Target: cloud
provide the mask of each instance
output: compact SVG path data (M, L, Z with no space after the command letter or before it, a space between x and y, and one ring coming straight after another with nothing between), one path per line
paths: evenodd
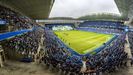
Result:
M72 17L76 18L82 16L94 13L106 13L104 12L109 13L111 13L120 14L116 5L114 1L115 0L55 0L55 2L53 6L52 10L50 14L50 17Z

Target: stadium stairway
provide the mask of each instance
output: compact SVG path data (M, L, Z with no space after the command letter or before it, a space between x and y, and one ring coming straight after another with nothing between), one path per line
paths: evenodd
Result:
M5 66L2 64L4 64L5 54L4 56L4 51L1 45L0 46L0 68Z
M45 34L42 34L39 45L36 55L35 54L35 59L33 60L37 63L40 63L42 58L44 57L44 51L45 53L44 48L44 39L43 35Z
M125 49L124 48L125 51L128 55L127 66L131 66L130 65L131 60L129 60L133 57L132 56L130 48L130 45L128 39L128 35L126 35L126 39L124 40L126 40Z

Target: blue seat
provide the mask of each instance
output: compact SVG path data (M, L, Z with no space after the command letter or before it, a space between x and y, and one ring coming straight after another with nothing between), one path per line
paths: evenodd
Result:
M25 62L29 63L32 62L32 58L24 58L20 59L21 62Z

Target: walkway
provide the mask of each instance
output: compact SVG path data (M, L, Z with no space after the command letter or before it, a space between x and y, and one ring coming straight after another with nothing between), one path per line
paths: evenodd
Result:
M26 63L14 61L7 61L5 67L1 68L0 69L0 75L65 75L61 72L57 72L59 71L57 70L53 69L55 70L50 70L48 67L43 64L30 63ZM105 75L133 75L133 67L126 67L124 68L125 67L122 68L117 71L113 73L108 74L110 73L108 73L102 74Z
M125 51L128 55L128 59L131 59L132 57L131 50L130 49L130 45L128 39L128 35L126 35L126 39L127 43L125 45ZM131 60L127 60L127 65L130 66L130 64Z

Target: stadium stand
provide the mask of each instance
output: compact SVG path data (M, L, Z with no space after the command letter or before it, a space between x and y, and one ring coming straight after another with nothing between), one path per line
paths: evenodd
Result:
M71 29L89 31L94 32L110 34L114 34L117 36L108 42L104 44L104 47L94 51L99 51L95 53L97 54L92 54L80 55L73 50L68 47L53 33L52 28L54 25L44 28L39 27L37 23L31 20L31 19L20 14L11 10L11 9L0 6L0 19L8 21L7 22L7 24L12 26L11 31L15 31L16 32L4 33L7 35L1 34L3 37L0 37L0 40L2 40L0 43L5 51L6 52L6 56L10 59L16 59L21 61L30 62L35 60L33 59L37 59L40 56L36 56L36 55L38 52L39 45L42 37L46 40L42 42L45 44L45 49L44 51L45 53L41 60L42 61L48 66L55 68L64 72L67 74L69 73L71 75L75 74L82 75L92 74L97 73L95 74L99 75L100 72L113 72L118 68L123 66L127 66L127 54L124 50L125 45L126 41L125 39L126 37L126 33L124 30L125 26L120 22L100 21L86 21L80 25L79 26L78 28L73 28ZM132 41L133 36L132 32L129 32L128 35L129 35L130 45L132 45ZM16 35L22 32L27 32L20 35ZM29 31L23 29L33 29ZM11 37L13 36L15 37L7 39L7 37ZM132 46L131 49L133 49Z
M34 56L33 55L37 53L37 50L39 45L38 45L40 41L41 35L42 33L43 35L43 30L38 28L37 30L34 30L19 36L19 35L11 39L2 41L3 48L6 48L3 50L8 50L5 52L9 53L13 53L12 52L23 55L26 59L26 56L28 58L29 57L33 59L34 59ZM6 54L10 56L7 57L9 57L13 56L10 54Z
M121 28L125 27L121 24L123 24L123 22L119 22L109 21L86 21L82 23L78 26L81 27L79 26L84 27L95 27L96 29L96 27L100 28L104 27L105 28Z
M0 11L1 9L0 14L0 18L1 20L5 20L6 22L6 26L7 24L9 28L10 26L10 31L14 31L24 29L29 29L33 27L34 26L36 26L35 22L31 20L31 19L16 12L8 8L1 6L0 7ZM0 31L2 34L2 28ZM5 32L10 32L8 30Z
M131 31L128 32L128 37L130 45L130 48L133 56L133 32Z
M6 25L11 29L8 30L7 28L7 31L0 30L0 32L3 34L0 34L0 43L3 47L5 51L6 53L7 51L7 58L16 59L21 61L25 61L31 62L29 61L34 61L34 57L37 52L39 46L40 40L44 30L35 22L29 18L20 14L20 13L14 11L8 8L1 6L0 7L0 18L1 20L5 20L6 21ZM30 58L28 59L26 60L26 58ZM24 57L25 59L23 59Z
M124 29L128 26L124 26L122 22L118 22L108 21L86 21L82 23L81 23L77 29L80 30L90 31L94 32L98 32L110 34L116 33L120 33L124 32Z
M97 73L102 72L106 72L104 71L110 72L114 71L117 68L124 65L126 66L127 53L124 52L124 45L126 41L125 42L126 33L123 33L124 31L119 34L121 35L118 35L117 39L113 40L114 41L110 43L112 44L108 44L102 51L95 55L89 56L84 57L87 59L85 59L86 61L87 69L84 73L88 73L86 74L93 72ZM51 64L53 67L57 67L61 69L63 71L67 71L66 73L70 72L73 73L82 73L81 71L80 71L83 64L82 63L82 57L76 56L76 58L75 59L71 60L71 59L75 57L71 52L62 46L63 45L59 43L61 42L58 42L52 31L48 30L46 30L45 34L49 34L44 37L47 39L46 44L47 42L46 51L47 49L46 54L48 54L44 57L47 59L44 59L46 64L49 65ZM70 57L65 59L64 59L64 54L66 57ZM57 49L57 54L56 52ZM86 29L88 29L87 27ZM61 54L60 52L61 50ZM58 53L59 51L59 55ZM61 59L60 57L61 55ZM74 60L75 60L74 62L73 60ZM72 60L73 62L72 64ZM67 53L67 56L66 55ZM81 65L78 65L79 64ZM56 66L57 65L59 66Z
M66 73L77 74L82 74L82 71L81 69L83 65L82 61L83 63L82 59L85 58L84 61L86 61L86 71L83 72L83 73L88 74L96 73L99 74L101 72L112 72L119 67L124 65L125 67L126 65L127 53L124 52L125 37L126 33L123 33L116 38L118 39L112 40L114 41L110 43L112 44L107 45L106 48L105 48L101 51L95 55L87 56L74 56L76 55L72 53L63 46L57 40L54 36L52 31L48 30L45 30L45 35L46 33L45 37L46 39L45 43L47 43L46 46L46 53L44 57L44 61L48 66L50 65L55 68L59 69L66 72Z

